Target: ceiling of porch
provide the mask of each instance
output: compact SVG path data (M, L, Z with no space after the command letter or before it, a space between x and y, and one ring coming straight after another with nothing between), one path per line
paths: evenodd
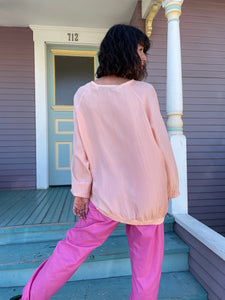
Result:
M137 3L137 0L61 0L0 0L0 26L22 26L24 27L32 24L35 25L58 26L86 27L99 28L107 28L118 23L129 23Z

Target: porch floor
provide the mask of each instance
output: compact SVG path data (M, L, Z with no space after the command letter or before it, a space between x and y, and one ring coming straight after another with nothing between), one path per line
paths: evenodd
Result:
M73 196L70 191L70 186L67 187L53 187L46 190L38 190L16 191L0 191L0 227L9 227L31 225L62 224L75 223L76 217L74 216L72 211L73 201Z

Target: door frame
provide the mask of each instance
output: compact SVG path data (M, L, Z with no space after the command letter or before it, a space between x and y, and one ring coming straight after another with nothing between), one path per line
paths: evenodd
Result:
M48 148L48 114L47 91L47 52L46 45L49 44L74 45L99 47L102 40L107 32L108 28L92 28L70 27L60 27L31 25L30 27L33 31L34 51L35 79L35 101L36 123L36 189L47 189L49 186L49 171Z

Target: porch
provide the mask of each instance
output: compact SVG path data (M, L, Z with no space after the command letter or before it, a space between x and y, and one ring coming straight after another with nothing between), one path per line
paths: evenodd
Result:
M58 240L65 237L67 229L73 226L76 219L72 212L73 197L70 191L70 187L56 187L45 190L15 191L0 191L0 295L0 299L8 299L14 295L21 293L23 287L36 268L51 254L56 245ZM71 279L52 299L104 299L108 300L117 298L123 300L128 299L131 286L131 272L128 247L124 224L120 224L101 247L94 250ZM189 247L173 232L174 218L167 214L165 221L165 249L159 295L159 300L166 299L207 299L206 293L188 270L188 263Z
M44 190L0 191L0 245L11 243L21 243L35 241L45 241L54 239L57 240L64 238L66 230L72 227L77 220L72 211L73 199L69 186L63 187L54 187Z
M26 226L35 225L60 224L72 224L76 221L76 217L72 214L73 197L70 191L70 186L64 187L54 187L44 190L27 190L0 191L0 227Z

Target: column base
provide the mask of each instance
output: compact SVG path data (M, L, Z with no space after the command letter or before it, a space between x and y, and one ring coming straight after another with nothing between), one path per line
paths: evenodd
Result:
M170 140L171 144L174 154L178 170L179 178L179 186L180 196L176 198L172 199L170 199L168 212L173 215L174 214L187 214L188 212L188 206L187 185L187 155L186 142L186 138L184 135L180 134L172 134L174 135L170 135Z

